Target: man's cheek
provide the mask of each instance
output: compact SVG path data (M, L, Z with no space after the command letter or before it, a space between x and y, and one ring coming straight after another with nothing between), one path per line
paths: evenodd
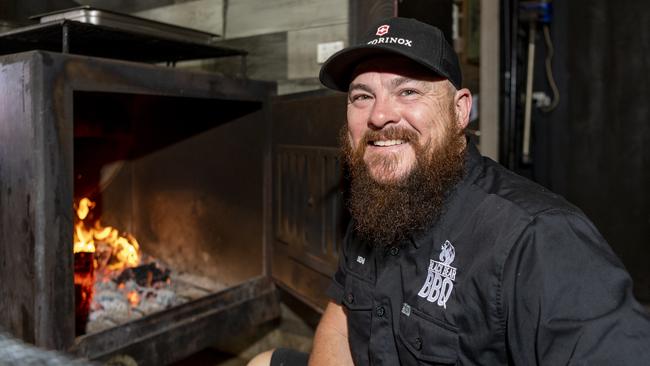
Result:
M348 131L348 143L352 149L355 149L357 144L355 144L355 140L353 136L351 131L349 129Z
M363 138L360 137L355 139L350 134L349 137L348 142L351 149L351 150L355 156L359 157L363 157L365 155L366 147Z

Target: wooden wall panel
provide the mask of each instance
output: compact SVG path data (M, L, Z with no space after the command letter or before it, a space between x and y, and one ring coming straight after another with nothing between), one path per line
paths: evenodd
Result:
M226 11L226 27L225 37L229 39L249 36L270 33L347 23L348 15L348 0L272 0L268 1L252 0L229 1Z
M312 77L310 78L295 79L279 80L277 82L277 94L282 95L298 93L312 91L325 88L320 82L317 77Z
M196 0L171 5L163 6L134 13L133 15L154 20L178 25L217 34L222 35L223 31L223 0Z
M348 29L347 24L338 24L336 25L292 31L288 31L287 42L288 57L287 72L289 79L317 77L321 66L322 65L317 63L317 44L324 42L343 41L347 46L347 35Z
M287 32L281 32L234 39L229 39L219 42L221 46L245 50L249 53L245 58L246 77L258 80L271 81L287 78ZM203 69L211 71L221 72L227 75L242 76L242 57L230 57L221 59L207 60L203 62Z

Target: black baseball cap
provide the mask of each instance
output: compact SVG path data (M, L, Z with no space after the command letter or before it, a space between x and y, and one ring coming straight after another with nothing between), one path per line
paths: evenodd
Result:
M394 17L381 20L375 25L360 39L359 44L346 48L332 55L322 66L319 77L322 84L329 88L341 91L347 91L356 66L363 60L386 54L395 54L403 56L420 64L434 73L447 79L459 90L462 84L462 76L457 56L452 46L448 43L440 29L431 25L409 18Z

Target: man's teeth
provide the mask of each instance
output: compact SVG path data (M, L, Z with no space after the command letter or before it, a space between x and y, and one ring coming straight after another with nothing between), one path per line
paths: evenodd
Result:
M378 141L373 141L373 145L376 146L392 146L402 144L405 142L402 140L380 140Z

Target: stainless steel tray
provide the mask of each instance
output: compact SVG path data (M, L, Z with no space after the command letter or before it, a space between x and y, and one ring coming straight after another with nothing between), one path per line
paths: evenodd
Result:
M39 20L41 24L57 21L67 20L107 27L114 28L130 32L144 34L159 38L164 38L178 41L205 44L210 44L219 39L219 35L179 26L115 12L96 8L89 6L81 6L75 8L67 9L33 16L29 18Z

